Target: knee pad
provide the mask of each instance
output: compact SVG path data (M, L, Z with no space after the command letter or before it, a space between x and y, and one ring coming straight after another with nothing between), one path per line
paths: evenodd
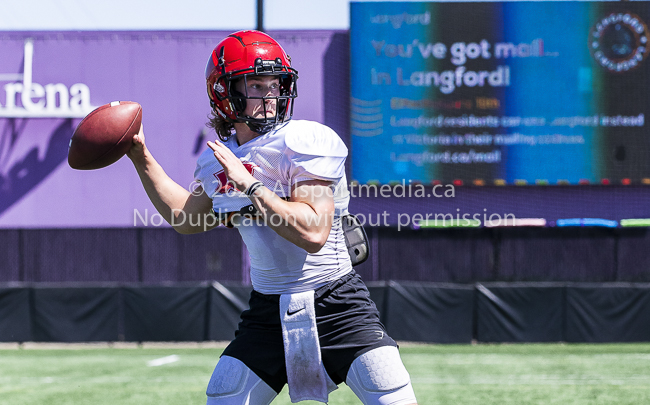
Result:
M354 360L347 375L346 383L365 405L397 405L417 403L410 381L410 377L402 362L397 348L392 346L384 346L365 353Z
M206 392L208 398L207 405L242 405L246 404L257 405L268 405L277 396L276 392L247 367L244 363L239 360L229 356L222 356L215 368L208 385Z

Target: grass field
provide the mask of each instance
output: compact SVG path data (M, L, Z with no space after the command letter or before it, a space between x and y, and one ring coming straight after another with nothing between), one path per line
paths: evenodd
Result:
M411 376L420 405L534 405L571 405L604 404L631 405L650 404L650 344L580 345L555 344L479 345L419 345L403 344L400 351ZM204 390L222 348L216 347L188 347L184 345L159 347L146 344L142 346L109 347L105 345L90 348L77 346L61 348L37 345L18 348L11 346L0 347L0 405L75 405L82 404L105 405L128 405L205 404ZM330 404L336 405L360 403L344 383L330 398ZM152 367L150 361L170 356L176 361ZM273 404L290 404L286 388Z

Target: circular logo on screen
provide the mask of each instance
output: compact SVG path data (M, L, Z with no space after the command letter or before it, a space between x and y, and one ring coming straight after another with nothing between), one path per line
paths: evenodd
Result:
M646 58L648 51L648 29L645 23L637 16L631 13L612 13L598 21L590 33L590 49L593 56L598 63L610 72L626 72L638 66Z

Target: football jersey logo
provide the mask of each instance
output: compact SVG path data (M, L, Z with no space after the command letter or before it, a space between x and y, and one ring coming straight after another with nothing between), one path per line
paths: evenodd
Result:
M234 191L241 191L236 189L232 183L228 179L226 175L224 170L222 170L213 174L216 180L217 184L216 189L216 193L225 194L230 193ZM242 163L249 173L254 176L255 168L259 166L251 162L246 161L242 161Z

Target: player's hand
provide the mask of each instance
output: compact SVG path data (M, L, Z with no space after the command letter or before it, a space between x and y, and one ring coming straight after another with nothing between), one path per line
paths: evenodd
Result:
M207 145L214 151L214 155L223 168L227 178L233 183L238 190L244 191L252 184L257 181L244 166L240 159L233 154L231 150L226 147L223 143L215 140L214 142L208 141Z
M143 125L141 124L138 134L133 136L133 143L131 147L127 153L127 155L131 160L138 159L144 157L146 147L144 133L143 129Z

